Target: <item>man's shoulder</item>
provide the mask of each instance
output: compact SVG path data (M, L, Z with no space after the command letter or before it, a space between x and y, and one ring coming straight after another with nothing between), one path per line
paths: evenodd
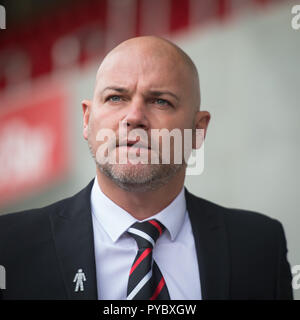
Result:
M88 195L90 191L93 179L87 186L75 194L42 207L15 212L7 213L0 215L0 230L9 226L11 227L19 225L24 229L28 225L32 226L38 223L49 219L49 215L54 214L63 216L66 212L66 211L70 210L70 206L79 201L88 201Z
M197 211L198 207L198 215L205 215L206 220L216 220L220 221L227 227L228 231L232 232L235 230L240 230L240 232L244 232L248 233L255 232L265 232L266 230L281 231L282 229L282 223L278 220L263 213L255 211L243 209L226 207L211 201L204 199L193 194L188 191L188 201L190 201L190 205L188 204L193 211Z
M45 225L49 223L49 215L51 212L58 213L66 206L70 198L66 198L43 207L25 210L16 212L6 213L0 216L0 234L4 235L7 234L21 234L34 231L35 232L41 231Z

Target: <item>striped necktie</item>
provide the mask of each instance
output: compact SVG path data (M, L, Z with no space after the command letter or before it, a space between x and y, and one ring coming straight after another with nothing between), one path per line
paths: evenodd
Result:
M164 278L155 261L153 260L152 255L153 248L158 238L166 228L158 221L153 219L143 222L137 222L130 227L127 231L129 235L133 237L136 241L138 246L138 251L130 271L127 290L127 300L170 300L169 293Z

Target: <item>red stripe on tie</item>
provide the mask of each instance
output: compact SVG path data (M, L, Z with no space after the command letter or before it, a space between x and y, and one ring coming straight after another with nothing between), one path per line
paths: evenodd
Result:
M165 284L165 281L163 277L162 277L153 295L150 299L151 300L155 300L163 288Z
M152 248L149 248L145 249L141 255L137 260L132 267L130 271L130 276L132 273L137 267L144 259L144 257L145 259L150 252L151 252Z
M158 230L160 235L162 234L162 230L160 225L155 221L153 220L149 220L150 223L155 226Z

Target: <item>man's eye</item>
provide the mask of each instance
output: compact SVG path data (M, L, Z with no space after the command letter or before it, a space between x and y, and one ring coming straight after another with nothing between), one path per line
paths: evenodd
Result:
M155 101L154 99L155 103L160 104L158 105L166 106L171 105L167 100L163 99L155 99Z
M117 102L121 101L121 97L116 95L112 95L114 96L109 96L107 99L107 101Z

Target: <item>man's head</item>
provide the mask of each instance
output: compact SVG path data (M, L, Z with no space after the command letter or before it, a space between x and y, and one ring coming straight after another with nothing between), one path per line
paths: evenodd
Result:
M141 143L148 143L152 150L139 148L138 152L144 153L146 157L150 157L150 152L156 152L161 160L161 138L158 145L151 144L150 136L153 129L166 129L170 131L176 128L183 133L184 129L202 129L206 131L210 116L208 112L200 110L200 90L197 70L191 59L179 48L167 40L151 36L146 36L127 40L116 47L104 58L97 72L93 101L83 100L84 122L84 138L88 140L89 146L97 165L97 169L111 179L119 186L127 190L140 191L153 190L167 183L174 176L185 170L186 166L184 161L180 164L174 163L173 158L174 143L171 143L171 164L134 164L130 163L124 164L102 164L97 157L97 150L105 141L97 141L97 135L100 129L110 129L117 134L115 153L118 160L122 151L126 150L129 154L138 151L133 148L121 147L122 141L118 139L120 128L127 133L135 129L143 129L146 134L146 139L139 138Z

